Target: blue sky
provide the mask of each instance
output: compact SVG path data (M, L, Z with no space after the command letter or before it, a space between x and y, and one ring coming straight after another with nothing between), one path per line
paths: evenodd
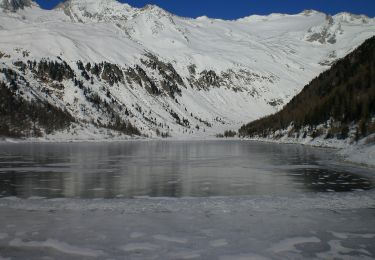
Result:
M121 2L125 2L137 7L142 7L147 4L155 4L177 15L188 17L196 17L206 15L213 18L234 19L254 14L267 14L275 12L282 13L290 13L288 14L298 13L306 9L315 9L330 14L335 14L344 11L359 14L365 14L371 17L375 17L375 0L121 0ZM58 4L62 0L36 0L41 7L48 9L52 8Z

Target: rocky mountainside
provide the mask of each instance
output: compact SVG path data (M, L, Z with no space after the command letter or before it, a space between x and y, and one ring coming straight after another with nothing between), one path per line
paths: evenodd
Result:
M316 138L316 137L343 139L349 138L353 141L358 141L363 138L375 133L375 36L363 42L363 44L350 54L336 62L329 70L321 74L313 80L279 112L255 121L243 126L239 131L242 136L258 137L279 139L287 135L289 138L302 139L309 137ZM367 142L373 142L374 138L370 138Z
M273 14L266 16L255 15L231 21L202 17L191 19L176 16L156 6L149 5L139 9L113 0L69 0L52 10L44 10L29 0L0 0L0 87L16 101L25 104L45 104L37 111L47 111L64 120L49 130L40 118L23 113L23 122L29 122L22 127L18 125L18 120L12 117L12 104L4 105L1 112L7 128L2 135L29 136L60 135L74 137L90 135L94 138L122 134L134 135L186 137L214 135L228 129L235 129L245 123L278 111L312 79L375 33L375 19L344 13L331 16L314 11L306 11L295 15Z
M7 11L14 12L15 12L20 9L24 9L26 7L31 7L33 3L31 0L4 0L0 1L0 7Z

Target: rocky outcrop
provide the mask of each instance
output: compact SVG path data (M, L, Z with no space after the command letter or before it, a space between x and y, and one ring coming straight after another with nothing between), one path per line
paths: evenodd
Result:
M20 9L24 9L26 7L31 7L32 3L34 3L30 0L3 0L1 1L0 2L0 7L1 7L5 10L12 11L10 12L15 12Z

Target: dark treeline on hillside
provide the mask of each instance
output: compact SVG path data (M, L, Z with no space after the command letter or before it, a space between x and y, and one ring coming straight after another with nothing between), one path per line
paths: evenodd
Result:
M300 132L305 137L307 134L314 137L325 134L325 138L338 138L344 139L348 137L349 129L354 126L356 127L355 140L375 132L375 123L371 121L375 114L375 36L363 42L363 44L350 54L335 63L328 71L324 72L312 81L279 112L270 116L262 118L241 127L238 133L242 136L251 136L268 137L278 130L287 129L292 123L293 127L289 134L298 134L293 136L299 137ZM325 124L326 131L317 130L316 125Z
M24 137L22 136L31 137L38 137L42 136L42 129L47 133L51 133L57 130L61 130L67 128L74 120L70 114L45 102L31 101L27 101L17 96L7 87L5 83L0 82L0 136L17 137Z

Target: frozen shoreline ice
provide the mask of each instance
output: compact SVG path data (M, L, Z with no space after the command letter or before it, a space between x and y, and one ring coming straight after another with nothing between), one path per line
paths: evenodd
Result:
M259 195L239 196L195 197L184 197L180 198L158 197L150 197L144 196L132 199L124 199L120 198L112 199L91 199L57 198L48 199L41 197L31 197L27 199L23 199L15 197L8 197L0 198L0 209L7 208L13 209L45 211L58 210L85 211L101 210L106 211L121 211L122 213L133 214L156 212L168 212L172 213L179 212L204 212L209 211L223 213L234 211L238 212L247 211L265 212L276 211L285 209L292 210L327 209L329 210L344 209L352 209L371 208L375 207L375 189L365 191L348 192L338 193L320 193L314 192L302 194L295 194L287 196L273 195Z
M244 140L253 141L264 142L280 144L296 144L305 145L324 148L331 149L335 149L337 154L345 161L351 163L371 167L375 167L375 144L371 143L366 145L366 138L355 144L351 144L348 140L326 139L322 138L314 138L316 139L308 138L302 139L290 138L285 136L280 139L264 138L250 138ZM367 138L375 136L373 135Z
M90 200L76 199L50 199L36 198L30 199L4 198L0 199L0 235L1 257L15 259L38 259L43 256L58 259L100 259L104 258L151 259L297 259L305 258L324 259L337 257L341 259L372 259L375 255L375 220L372 216L375 212L375 190L361 192L314 194L290 197L270 196L255 196L200 198L175 198L101 199Z

